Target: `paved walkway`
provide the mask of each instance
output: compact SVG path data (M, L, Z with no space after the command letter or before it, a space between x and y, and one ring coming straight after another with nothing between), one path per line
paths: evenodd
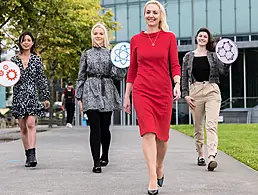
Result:
M110 164L104 169L102 174L95 174L91 172L92 166L92 160L88 143L88 128L74 128L70 129L63 127L44 132L38 133L37 145L38 159L39 163L36 169L24 168L24 152L22 148L21 140L10 142L0 143L0 194L3 195L145 195L146 194L148 184L147 171L141 148L141 139L139 136L138 127L112 127L112 142L110 156ZM214 172L208 172L205 167L198 167L196 164L196 153L194 149L193 139L182 134L176 131L172 131L167 155L165 163L165 180L164 185L160 190L159 194L170 195L254 195L258 194L258 173L220 151L218 155L219 168Z

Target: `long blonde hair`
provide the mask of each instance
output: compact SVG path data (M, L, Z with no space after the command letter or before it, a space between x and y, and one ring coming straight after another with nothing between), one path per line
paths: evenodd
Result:
M151 4L156 4L159 8L161 12L161 20L159 26L160 29L164 31L169 31L169 27L166 20L166 12L164 7L159 1L155 0L150 0L145 4L144 9L144 14L145 16L146 7Z
M104 47L108 49L109 50L110 50L110 46L108 37L108 33L106 28L103 24L99 22L100 23L95 24L92 28L91 32L92 46L93 48L94 44L94 37L93 39L94 33L94 29L100 27L98 28L102 28L104 32Z

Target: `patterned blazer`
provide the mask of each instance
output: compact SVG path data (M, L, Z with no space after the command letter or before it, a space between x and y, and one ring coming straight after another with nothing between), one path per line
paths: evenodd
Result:
M194 51L189 51L191 52L186 53L183 59L182 74L182 82L181 80L182 86L182 95L183 99L184 97L189 95L189 83L191 84L195 82L196 81L192 73L193 62L194 56ZM209 82L212 83L219 83L219 76L221 75L225 75L228 73L229 67L231 65L224 64L218 59L215 52L213 52L207 51L207 55L208 61L210 65L210 69Z

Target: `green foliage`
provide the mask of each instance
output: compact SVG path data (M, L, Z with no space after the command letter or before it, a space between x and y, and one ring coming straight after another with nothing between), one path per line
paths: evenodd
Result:
M23 0L18 0L14 1L4 1L0 8L6 7L5 11L0 11L1 19L0 21L2 25L10 16L12 16L8 24L8 32L17 39L21 33L27 30L32 32L36 38L37 42L38 51L42 57L45 67L45 71L48 77L52 76L56 79L64 78L72 80L76 79L78 72L78 67L80 56L82 51L91 47L91 29L93 25L100 21L105 23L110 33L111 33L118 28L118 23L113 21L113 13L109 10L102 14L99 14L103 11L98 0L39 0L35 1Z
M258 124L219 124L218 130L219 134L219 144L218 149L224 152L245 164L249 166L258 171L258 141L257 143L258 137ZM183 133L192 137L194 132L193 125L180 125L176 126L172 126L171 128L179 131Z

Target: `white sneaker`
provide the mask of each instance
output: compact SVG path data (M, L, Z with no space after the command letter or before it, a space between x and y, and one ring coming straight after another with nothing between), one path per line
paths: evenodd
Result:
M72 124L68 123L67 122L66 127L70 127L70 125Z
M69 124L69 127L72 128L73 127L72 124Z

